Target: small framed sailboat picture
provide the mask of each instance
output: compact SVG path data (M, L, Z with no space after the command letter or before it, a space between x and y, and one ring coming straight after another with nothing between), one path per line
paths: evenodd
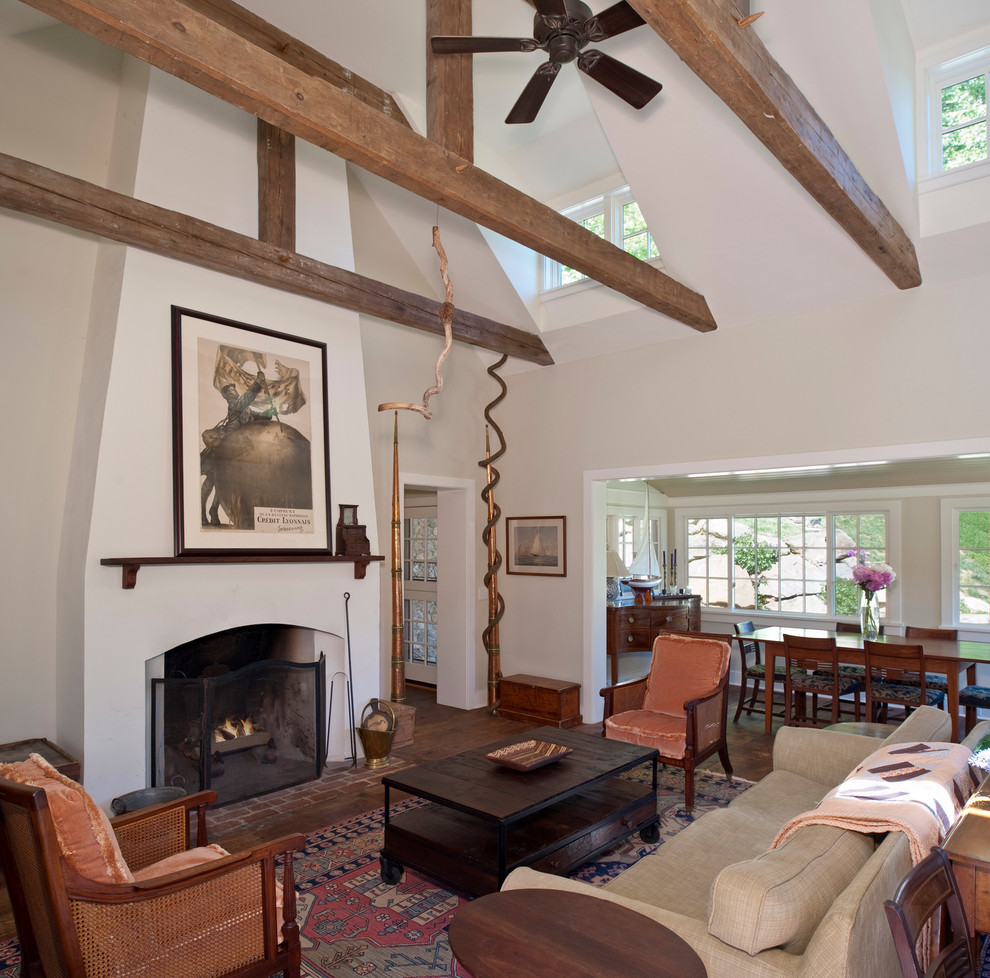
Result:
M566 517L561 516L545 517L506 517L507 551L506 573L564 577L566 573Z

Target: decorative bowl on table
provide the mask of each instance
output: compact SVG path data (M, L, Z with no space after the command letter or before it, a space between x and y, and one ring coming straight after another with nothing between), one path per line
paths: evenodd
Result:
M573 752L573 748L536 740L529 740L488 752L485 756L495 763L518 771L529 771L554 762Z
M637 604L648 603L652 600L652 593L655 588L661 584L661 578L649 578L645 579L639 578L622 578L621 583L632 590L635 596L635 601Z

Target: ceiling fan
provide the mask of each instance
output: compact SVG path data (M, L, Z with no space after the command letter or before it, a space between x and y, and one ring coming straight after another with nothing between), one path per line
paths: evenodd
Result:
M529 123L535 119L562 65L575 61L580 70L637 109L642 108L662 89L661 84L598 50L582 51L589 42L599 42L644 24L644 20L626 1L622 0L595 16L582 0L532 0L537 10L532 38L514 38L459 36L435 36L431 38L432 51L437 54L545 50L550 59L538 68L505 119L508 124Z

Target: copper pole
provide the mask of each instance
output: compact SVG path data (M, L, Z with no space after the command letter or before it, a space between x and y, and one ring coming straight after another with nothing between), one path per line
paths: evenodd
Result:
M396 409L394 424L393 453L392 533L391 547L392 579L391 693L391 701L396 702L405 702L406 696L403 641L404 637L401 553L401 527L399 497L398 438L398 413Z
M487 505L488 521L482 533L482 541L486 544L488 553L488 567L484 580L488 589L489 605L489 618L487 627L483 631L482 640L488 656L488 713L495 717L500 703L500 682L502 677L500 663L499 623L504 615L505 603L498 591L497 574L502 559L497 549L497 526L501 512L494 499L494 489L500 477L493 463L505 453L506 448L503 433L491 414L492 409L503 400L507 392L507 386L496 371L504 365L508 355L503 355L498 361L487 368L487 372L499 385L501 393L486 406L484 413L486 421L486 458L477 464L484 466L486 471L486 484L481 494ZM499 447L493 456L490 449L489 424L499 438Z
M500 663L499 621L502 616L497 578L497 570L500 560L497 550L497 535L494 529L496 522L490 446L488 426L486 424L486 463L488 526L491 530L488 535L488 572L486 576L488 588L488 627L483 635L488 657L488 669L487 678L488 696L487 700L489 713L494 715L498 708L500 700L499 689L501 676Z

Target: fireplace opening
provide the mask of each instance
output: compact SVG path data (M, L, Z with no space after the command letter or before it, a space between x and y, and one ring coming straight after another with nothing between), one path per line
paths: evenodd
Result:
M308 631L282 625L255 625L231 629L190 642L164 653L165 676L152 679L151 714L152 786L180 785L189 793L210 788L216 792L218 806L319 778L326 760L325 715L325 655L312 659L312 652L300 647L300 636Z

